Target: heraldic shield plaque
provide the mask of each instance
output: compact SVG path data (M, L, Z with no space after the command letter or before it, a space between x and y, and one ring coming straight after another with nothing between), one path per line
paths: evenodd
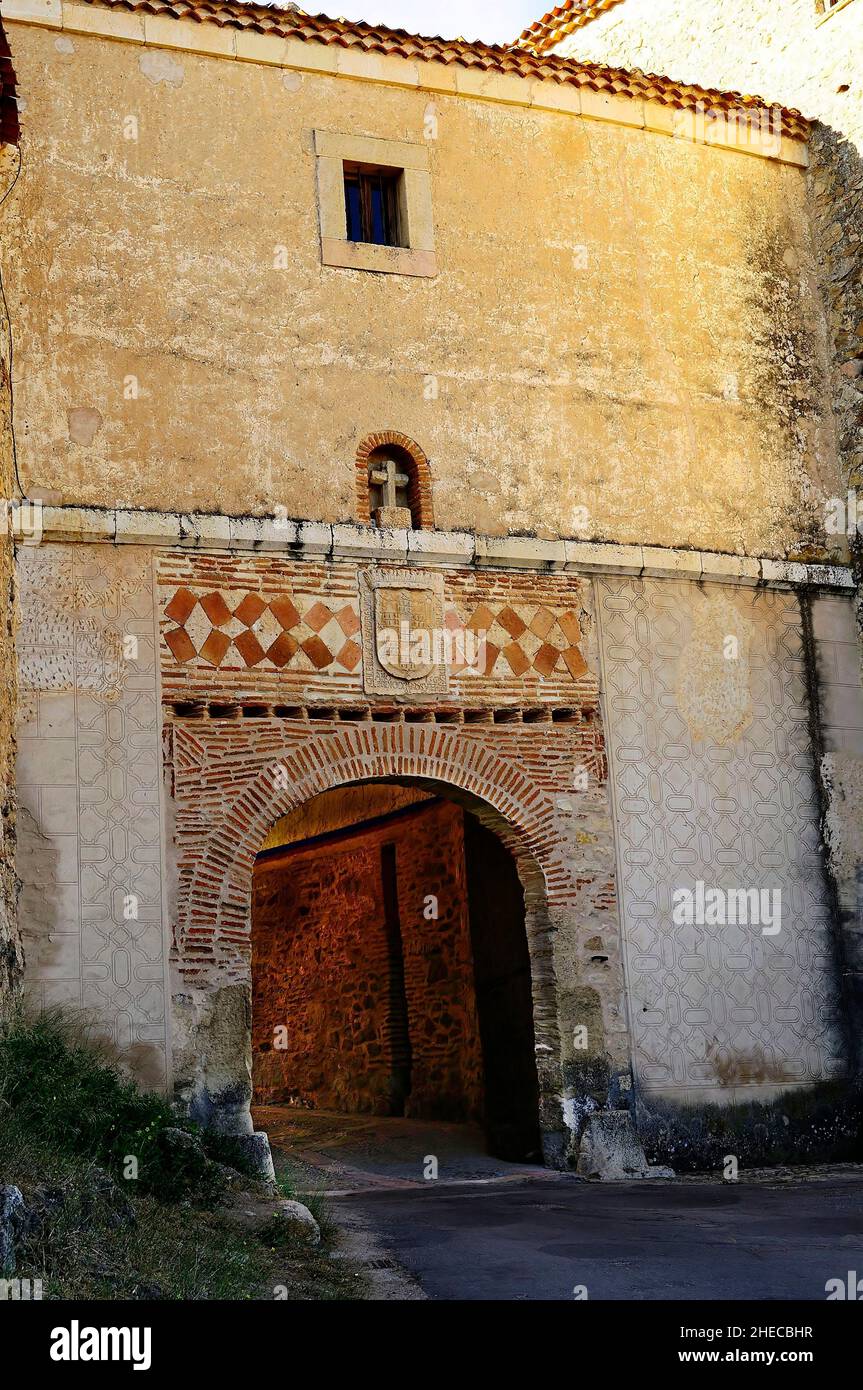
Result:
M367 693L412 696L445 694L448 688L446 633L443 626L443 576L407 570L375 570L361 572L360 581L364 689Z

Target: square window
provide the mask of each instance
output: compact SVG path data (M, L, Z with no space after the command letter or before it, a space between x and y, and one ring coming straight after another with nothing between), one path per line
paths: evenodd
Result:
M436 275L428 145L316 130L314 134L322 265L427 278Z
M348 241L389 246L401 246L399 208L399 188L403 170L383 169L344 162L344 180L347 234Z

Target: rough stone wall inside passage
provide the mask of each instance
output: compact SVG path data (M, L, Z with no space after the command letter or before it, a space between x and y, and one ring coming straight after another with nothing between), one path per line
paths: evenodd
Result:
M482 1096L481 1066L464 877L463 811L447 802L378 824L370 823L321 843L299 846L258 862L254 876L252 922L253 1079L257 1098L341 1110L457 1120L480 1117ZM383 846L393 846L397 883L399 949L393 959L392 923L387 922L382 859ZM424 899L431 893L440 905L437 919L423 915ZM397 1096L400 1069L408 1072L407 1096ZM406 1019L399 1017L402 982Z
M464 811L446 802L438 808L418 813L419 834L410 825L395 842L399 913L404 949L404 971L411 1040L413 1081L407 1113L421 1118L479 1118L482 1113L482 1058L474 983L465 862Z
M11 35L26 98L29 159L8 210L17 248L7 287L19 342L21 417L30 423L20 460L25 487L55 488L67 502L201 510L272 514L274 507L324 521L357 520L356 454L363 438L392 429L415 441L428 457L436 525L444 530L556 535L783 555L800 547L819 496L837 489L832 425L825 407L826 329L814 282L802 169L531 105L527 79L521 105L401 86L171 51L169 78L152 64L157 48L18 24ZM338 130L419 144L429 157L438 274L430 279L320 266L313 130ZM796 332L777 341L768 329L775 296L789 299ZM129 276L129 229L134 229L136 275ZM138 139L122 136L128 117L137 119ZM437 138L424 138L431 106Z

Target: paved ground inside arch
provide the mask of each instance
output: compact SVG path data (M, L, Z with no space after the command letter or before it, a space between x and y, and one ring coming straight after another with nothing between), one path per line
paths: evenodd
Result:
M255 1126L268 1131L277 1169L287 1167L300 1185L304 1181L333 1197L369 1191L427 1188L428 1158L436 1159L438 1185L505 1183L521 1182L529 1178L548 1179L549 1171L540 1166L506 1163L487 1154L482 1131L477 1125L338 1113L270 1105L253 1109Z
M328 1192L330 1206L355 1254L364 1250L377 1277L375 1297L456 1300L572 1300L576 1289L585 1288L589 1299L824 1301L826 1281L863 1271L863 1165L744 1171L738 1183L723 1183L708 1175L633 1183L596 1183L534 1167L503 1163L483 1153L481 1131L471 1126L331 1114L267 1106L255 1111L257 1125L269 1131L277 1168L288 1168L298 1188ZM429 1155L438 1158L438 1179L425 1179Z

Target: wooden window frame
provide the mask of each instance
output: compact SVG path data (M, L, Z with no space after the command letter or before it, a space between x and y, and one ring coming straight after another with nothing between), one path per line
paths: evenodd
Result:
M816 23L819 25L825 22L834 15L845 8L852 3L852 0L815 0L816 16L817 16Z
M403 173L401 169L364 165L351 161L343 161L348 240L368 245L403 246L399 205L400 184ZM359 202L360 236L351 236L348 188L357 185L359 192ZM382 195L382 239L374 236L374 216L372 204L373 186L376 182L380 184Z

